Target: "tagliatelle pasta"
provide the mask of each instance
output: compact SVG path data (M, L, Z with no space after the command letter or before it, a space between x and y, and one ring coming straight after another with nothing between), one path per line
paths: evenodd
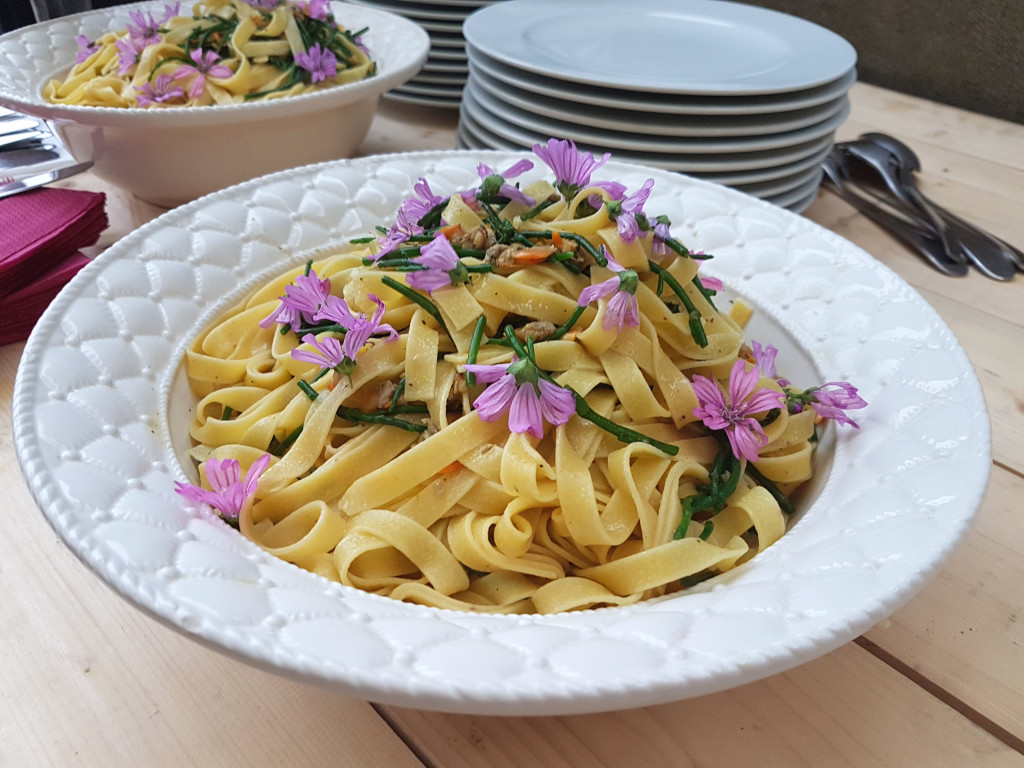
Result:
M391 228L281 275L252 293L197 338L186 355L189 380L199 400L190 429L203 487L180 486L182 495L211 504L265 550L334 581L401 600L456 610L547 613L626 604L676 591L743 563L784 536L792 492L811 477L817 423L824 417L852 424L844 411L864 405L844 381L800 391L774 371L774 347L744 340L745 306L723 306L715 281L698 270L705 254L693 254L671 236L667 219L644 213L649 185L629 195L620 184L590 179L603 163L554 140L534 150L554 170L556 182L538 181L521 189L510 182L530 164L527 160L501 173L482 165L480 187L437 196L422 179Z
M93 41L80 36L77 62L63 80L53 79L43 87L43 98L55 104L122 108L199 106L240 103L254 99L275 99L363 79L376 74L375 65L359 36L367 30L347 30L336 21L326 0L205 0L194 5L191 14L180 14L180 3L168 4L161 19L137 10L129 13L131 23L123 30L108 33Z

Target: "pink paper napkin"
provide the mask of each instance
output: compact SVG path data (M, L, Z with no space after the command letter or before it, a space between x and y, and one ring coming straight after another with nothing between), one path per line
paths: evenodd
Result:
M33 190L0 200L0 341L1 345L25 339L42 313L63 286L88 260L78 249L94 244L108 224L104 194L74 190L45 188Z

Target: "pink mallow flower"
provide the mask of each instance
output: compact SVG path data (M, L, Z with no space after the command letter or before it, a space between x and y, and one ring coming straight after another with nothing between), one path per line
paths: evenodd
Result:
M335 77L337 73L337 58L331 50L321 47L319 43L315 43L308 51L296 53L294 57L296 64L301 68L309 72L311 82L316 83Z
M443 202L446 198L434 194L425 178L420 177L413 188L414 194L405 200L399 208L404 209L408 216L417 222L436 206Z
M259 321L260 327L266 328L277 323L296 329L307 322L313 322L313 317L324 303L330 292L331 283L328 278L320 279L312 269L308 274L300 275L295 278L294 284L286 287L284 296L280 297L280 304L271 314Z
M751 344L752 353L755 363L758 367L764 376L774 379L783 387L790 387L790 382L786 379L780 378L777 372L775 363L778 352L777 348L770 344L762 346L758 341L754 340ZM707 285L706 280L702 277L702 282Z
M808 392L814 393L810 405L820 417L827 419L832 419L838 424L859 428L859 425L848 416L844 411L864 408L868 403L859 396L857 388L847 382L830 382Z
M195 65L184 64L175 71L173 76L175 80L194 76L188 88L189 99L198 99L206 89L206 76L223 79L232 77L234 73L228 66L216 63L221 57L213 51L204 51L200 49L195 49L189 54Z
M673 252L666 242L670 237L670 225L668 221L660 217L654 221L652 229L653 236L652 241L652 254L660 256L668 255Z
M150 12L145 14L141 11L130 11L128 15L132 23L126 25L130 38L140 43L143 48L160 42L160 28L167 20L175 15L177 9L167 5L165 9L165 16L158 22Z
M243 481L239 462L235 459L220 460L216 458L209 458L204 465L207 480L212 490L207 490L199 486L179 482L175 482L175 492L192 502L206 504L212 507L226 520L236 520L255 495L258 485L258 480L271 461L270 454L264 454L251 464Z
M499 197L532 206L537 201L506 180L520 175L533 168L533 162L527 159L522 159L500 173L483 163L479 164L477 169L481 182L479 189L468 190L462 193L462 197L468 204L473 205L481 197L487 200Z
M353 313L344 299L331 295L327 296L323 305L314 317L315 321L330 319L347 329L342 345L344 357L354 362L358 353L374 334L388 334L387 342L398 338L398 332L389 324L381 323L385 309L383 301L373 294L368 294L368 298L378 306L371 319L361 313L357 315Z
M311 0L305 4L301 2L296 5L305 12L308 17L314 19L322 21L327 21L330 15L330 9L329 0Z
M702 421L710 430L724 430L734 455L750 462L756 462L759 449L768 442L763 427L752 415L781 407L783 394L775 390L766 388L756 389L761 372L755 366L748 370L744 361L738 359L731 370L728 386L728 394L724 392L715 380L699 375L693 376L692 385L700 406L694 409L694 416Z
M578 306L586 306L599 299L610 295L602 325L607 331L616 326L620 333L625 325L639 326L638 302L636 296L639 280L637 273L633 270L622 267L602 245L602 251L607 261L607 267L616 274L610 279L587 287L582 290L578 299Z
M303 350L298 348L291 350L291 357L299 361L312 363L318 365L322 369L335 369L344 364L347 358L341 341L334 336L325 336L323 340L318 342L315 335L307 332L302 338L302 342L308 344L313 347L313 351Z
M147 45L141 40L130 37L126 38L118 39L115 44L118 50L118 73L122 76L128 75L138 62L140 55Z
M464 284L470 281L469 272L444 234L439 232L431 242L422 246L418 257L414 258L412 262L426 267L427 269L407 272L405 278L407 284L414 288L425 291L429 294L436 290Z
M172 85L173 79L171 74L160 74L155 77L152 83L147 82L135 87L139 106L149 106L177 99L184 99L184 90L179 86Z
M99 46L87 37L83 35L76 36L76 42L78 45L78 49L76 53L76 63L81 63L89 59L95 53L99 50Z
M376 238L380 248L373 258L375 262L415 236L423 233L425 229L418 223L429 211L442 202L445 198L435 195L427 182L422 176L414 186L414 194L405 200L398 208L395 224L393 224L386 235Z
M620 236L624 242L631 243L638 237L646 237L646 231L641 228L637 217L643 215L643 208L647 201L653 188L654 180L650 178L645 181L640 190L620 201L607 204L610 212L615 221Z
M791 413L800 413L808 404L821 418L834 420L838 424L859 428L859 425L848 416L844 411L861 409L867 406L867 402L859 396L857 388L847 382L829 382L819 387L813 387L801 392L789 389L792 385L790 381L777 375L775 362L778 351L772 344L762 346L758 341L751 341L751 349L756 364L765 376L776 380L785 392L784 401Z
M558 140L551 137L545 146L539 143L533 146L533 151L554 173L556 186L566 199L572 197L581 189L589 185L593 173L607 162L611 157L611 153L606 153L601 160L596 160L592 154L579 151L572 140Z
M465 371L474 374L477 380L490 385L476 399L473 404L482 420L492 422L508 411L509 430L514 433L528 432L538 439L543 437L543 422L557 426L566 423L575 412L575 393L541 377L533 361L514 358L511 363L494 365L468 364L461 366Z

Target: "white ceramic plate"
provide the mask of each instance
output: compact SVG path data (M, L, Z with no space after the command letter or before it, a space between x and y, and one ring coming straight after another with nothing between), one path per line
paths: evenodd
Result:
M682 94L763 94L796 91L831 82L850 70L856 62L856 51L844 38L807 20L763 8L718 0L648 0L625 9L620 0L516 0L484 8L467 17L462 33L468 43L507 65L566 81L631 89L642 92Z
M802 109L775 113L729 115L696 115L662 114L609 108L577 103L568 108L565 101L530 92L496 79L475 66L469 78L483 93L520 111L551 119L605 131L621 133L649 134L661 137L717 137L762 135L806 128L820 122L837 113L846 101L846 93L826 103ZM424 71L434 69L429 62L424 67Z
M560 136L595 145L633 152L649 152L669 154L736 154L790 147L834 134L837 128L844 122L850 111L849 100L844 96L831 112L823 114L820 120L800 128L776 133L768 132L736 135L702 134L667 135L629 132L606 128L599 128L573 121L571 114L562 116L570 119L557 119L523 109L501 100L480 86L475 79L469 78L463 92L466 109L476 117L485 114L498 121L503 121L531 131L535 131L551 136Z
M458 74L464 81L468 74L468 64L464 61L455 61L447 59L437 59L433 57L429 57L421 72L426 73L435 73Z
M453 96L449 95L445 96L431 96L406 92L400 89L397 89L384 94L385 99L412 104L449 109L458 109L461 100L458 95Z
M821 183L823 171L819 169L807 175L804 181L794 188L772 194L763 194L758 197L774 205L794 211L801 211L807 207L817 194Z
M387 11L400 14L414 20L434 20L461 25L467 15L473 11L478 4L474 6L461 6L445 7L438 5L428 5L399 1L377 0L354 0L358 4L377 7Z
M397 91L416 95L429 96L453 99L457 98L461 100L461 95L463 88L463 84L440 84L429 82L421 82L415 78L400 86Z
M779 365L798 383L853 380L871 405L856 414L862 430L826 430L819 457L832 460L783 539L748 563L682 594L625 607L543 616L483 616L414 606L340 586L276 559L211 515L187 505L173 492L173 481L189 479L173 450L192 400L177 375L184 350L200 328L268 274L305 261L308 254L372 231L425 176L438 193L478 184L477 163L503 168L523 155L477 152L418 153L341 161L283 172L221 191L162 215L110 248L75 277L43 315L26 345L14 388L14 441L27 483L51 525L75 554L125 598L182 633L242 660L355 697L399 705L480 714L544 715L635 707L712 693L789 669L846 643L895 610L922 586L961 538L982 497L990 467L990 425L976 376L954 335L922 298L896 275L854 245L798 216L732 190L650 168L609 163L602 171L634 189L650 176L656 181L647 209L671 216L675 234L693 248L716 254L708 269L758 309L749 334L781 346ZM524 178L548 176L539 167Z
M444 87L452 86L462 90L467 78L464 73L441 72L422 70L412 81L419 83L437 85Z
M765 150L728 153L662 153L620 150L615 153L619 158L672 170L689 173L750 171L778 167L816 154L824 147L832 144L834 137L830 134L823 137L788 146ZM479 109L474 101L463 94L460 110L460 119L475 127L479 127L507 141L527 149L555 134L548 131L530 130L496 118L485 110ZM578 147L595 152L603 152L608 149L603 145L592 145L577 140Z
M572 105L580 104L624 111L673 115L753 115L767 113L777 113L816 106L843 96L856 81L857 73L853 68L834 81L820 86L782 94L738 96L728 95L714 95L706 96L651 93L609 88L593 84L574 84L515 68L491 58L467 42L464 47L472 72L483 72L494 79L539 95L568 102Z
M751 169L721 170L721 164L704 165L683 163L690 167L680 168L662 158L650 160L634 160L638 162L646 162L668 170L684 172L708 181L729 186L767 182L820 166L826 155L831 151L833 144L831 139L812 143L806 151L811 153L797 159ZM466 115L461 114L457 128L465 147L511 151L531 148L533 144L519 144L486 130ZM704 170L709 167L720 170ZM622 152L616 156L623 158Z

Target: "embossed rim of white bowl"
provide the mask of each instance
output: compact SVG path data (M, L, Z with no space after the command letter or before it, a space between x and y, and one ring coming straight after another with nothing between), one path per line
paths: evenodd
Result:
M0 36L0 103L14 110L58 121L69 121L88 125L121 126L142 129L153 127L215 126L242 120L263 120L334 108L383 93L408 81L418 73L428 57L430 46L429 35L419 25L399 15L358 4L331 2L332 10L339 22L349 28L369 27L366 41L378 66L378 73L370 78L285 98L190 109L129 109L51 104L42 98L41 89L45 82L72 66L77 47L73 40L84 29L107 31L125 28L130 10L145 10L162 14L165 2L143 2L95 10L59 18L15 30ZM41 38L66 40L66 45L33 45Z
M893 611L919 589L962 537L983 496L990 467L990 430L980 386L966 355L944 322L905 281L852 244L798 216L725 187L639 166L610 162L605 171L633 188L650 176L657 182L648 207L671 214L686 241L716 253L716 272L791 335L827 378L854 378L871 404L859 417L864 429L837 434L834 470L817 501L778 543L748 563L685 594L631 606L548 616L487 616L423 608L341 587L275 559L201 511L182 509L170 483L185 477L151 417L135 414L124 424L100 424L109 388L120 383L157 407L161 383L177 367L183 342L215 298L199 296L197 309L163 340L130 316L148 301L171 303L126 271L188 268L204 278L207 292L237 287L239 277L324 243L363 233L424 174L441 192L472 185L479 160L502 169L522 153L421 152L333 162L275 174L232 187L167 213L118 242L77 276L46 311L29 340L16 378L13 412L16 448L27 482L47 518L75 554L129 601L187 635L253 664L352 696L407 706L483 714L568 714L647 705L710 693L759 679L810 660L850 640ZM255 235L241 233L238 254L217 252L220 265L198 256L194 248L221 241L213 223L229 213L256 221ZM80 371L67 364L78 348L109 349L110 365L126 365L130 375L112 382L90 364ZM113 311L128 325L103 329L96 340L77 335L89 311ZM95 409L84 424L95 440L75 447L87 434L51 417L79 401ZM122 522L142 525L162 546L133 539L116 544L107 530ZM132 442L146 474L106 451L107 439ZM199 548L215 560L198 570L160 548ZM117 484L118 504L97 504L103 481ZM85 459L94 450L115 465L113 479ZM182 526L150 521L159 506ZM243 621L231 596L251 598ZM126 551L150 558L130 563ZM140 359L112 352L129 347ZM333 208L353 214L340 220Z

